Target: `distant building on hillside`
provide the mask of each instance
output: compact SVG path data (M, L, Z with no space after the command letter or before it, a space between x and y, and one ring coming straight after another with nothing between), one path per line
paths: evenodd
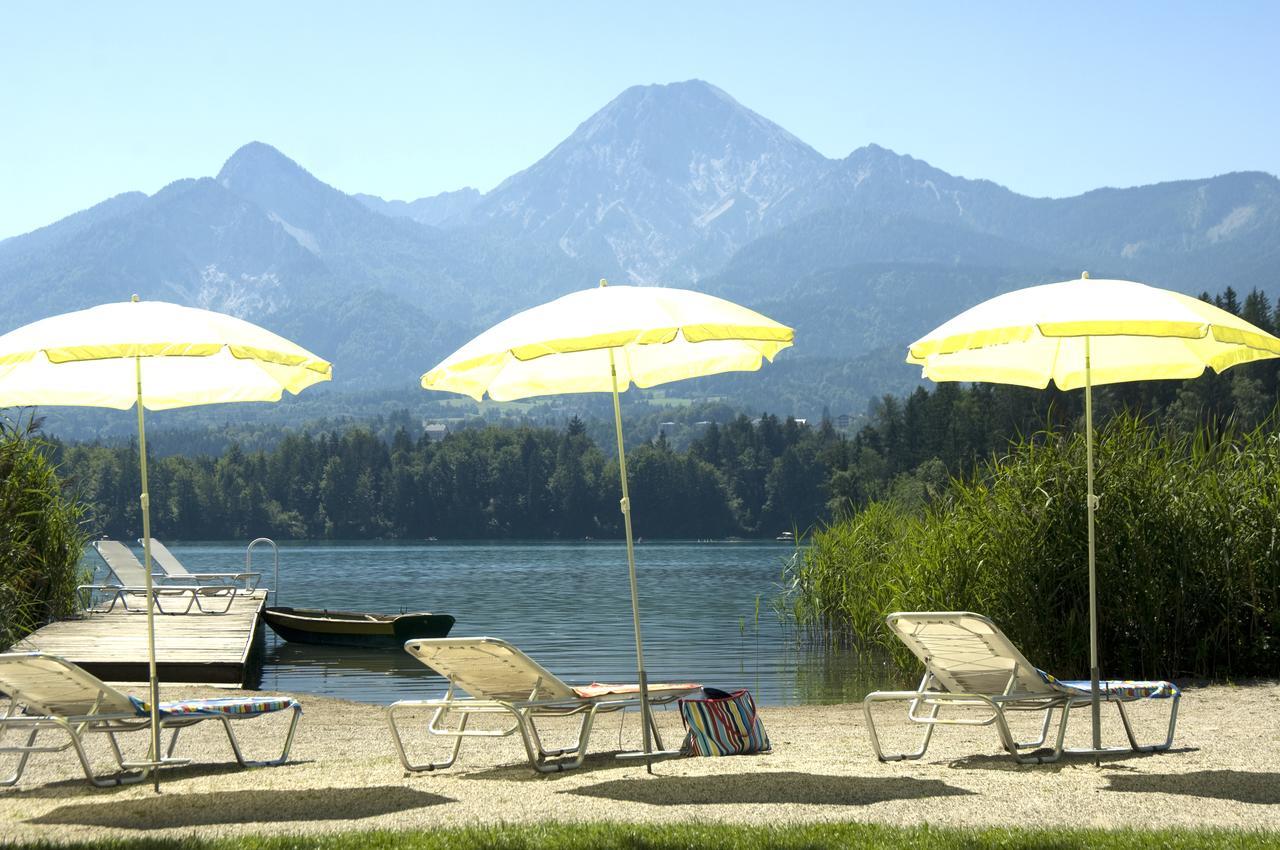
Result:
M423 427L424 433L432 440L440 440L449 434L449 427L446 423L428 422L424 422Z

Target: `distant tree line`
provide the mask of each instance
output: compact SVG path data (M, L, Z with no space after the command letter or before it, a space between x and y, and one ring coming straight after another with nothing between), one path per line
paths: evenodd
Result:
M239 539L265 534L280 538L426 538L573 539L622 536L617 458L594 441L576 416L563 428L494 426L457 431L437 440L413 435L402 425L389 434L359 427L317 434L293 432L271 447L248 451L235 444L220 455L152 457L149 489L156 535L175 539ZM1005 452L1011 439L1076 426L1082 413L1082 392L946 383L899 398L888 394L874 404L867 424L852 436L838 431L827 416L817 425L767 415L703 422L684 450L675 449L663 434L628 449L634 529L641 536L683 538L774 535L793 528L801 531L877 500L890 499L909 507L926 504L992 454ZM1271 360L1188 381L1155 381L1103 386L1094 391L1098 421L1125 410L1172 429L1254 427L1270 416L1276 404L1280 361ZM55 444L51 450L92 512L91 533L131 539L140 533L136 445ZM1257 290L1242 300L1230 289L1211 301L1274 333L1280 314Z

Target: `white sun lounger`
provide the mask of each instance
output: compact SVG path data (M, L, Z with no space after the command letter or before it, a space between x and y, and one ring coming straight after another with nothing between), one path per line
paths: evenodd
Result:
M152 537L150 546L153 564L159 567L167 579L185 584L216 585L225 585L235 583L243 583L242 591L250 592L257 589L261 576L260 572L190 572L165 545ZM139 537L138 544L143 546L145 541Z
M1056 762L1063 753L1066 730L1071 710L1092 704L1090 681L1061 681L1031 665L989 618L968 612L893 613L886 619L890 629L926 666L917 690L873 692L864 699L863 709L873 749L881 762L922 758L938 725L974 726L995 724L1002 747L1021 763ZM1100 683L1101 699L1116 705L1132 750L1139 752L1161 751L1170 748L1175 730L1180 692L1176 685L1161 681L1104 681ZM871 709L876 702L907 701L909 720L927 726L918 750L909 753L887 754L882 751ZM1125 709L1125 703L1147 699L1172 699L1166 737L1162 743L1139 745ZM1011 711L1045 712L1039 740L1027 742L1015 742L1005 713ZM1055 742L1048 752L1035 752L1046 745L1054 710L1061 712ZM939 716L943 708L963 710L956 715Z
M492 637L411 640L405 643L405 651L449 680L449 687L443 699L400 701L388 707L387 721L403 766L410 771L430 771L450 767L456 760L464 737L505 737L519 731L530 765L539 772L553 772L577 768L584 760L595 715L639 706L639 685L610 685L570 686L509 643ZM445 761L416 763L407 756L397 716L424 710L433 712L426 729L430 735L453 739L452 755ZM539 718L581 716L576 745L546 750L534 724ZM697 683L649 684L649 704L663 704L702 689ZM496 729L467 730L467 723L472 714L507 715L511 725ZM460 717L457 728L447 728L451 714ZM470 696L455 695L459 688Z
M137 597L146 597L146 570L128 547L116 541L100 540L92 544L118 584L84 585L77 588L86 610L112 610L119 601L127 612L140 613L145 612L145 603L140 607L131 607L130 600ZM164 583L156 579L152 584L151 592L157 613L166 614L186 614L195 606L202 613L225 613L230 609L237 587L233 585L209 585ZM91 609L94 593L108 594L111 600L105 609ZM180 609L164 607L165 601L178 606L186 605ZM215 600L223 603L220 609L213 604Z
M19 755L18 766L12 775L0 779L0 786L12 786L20 780L33 753L60 752L73 747L88 780L97 787L134 783L146 778L147 770L125 760L117 738L119 734L150 730L150 713L146 704L109 686L76 665L61 658L40 653L0 654L0 694L8 695L8 710L0 719L0 755ZM159 704L160 726L173 731L165 755L165 764L186 764L191 760L172 758L181 729L206 720L221 721L238 764L247 767L278 765L287 760L302 706L291 696L172 701ZM230 723L287 709L293 712L280 757L267 762L246 761ZM107 735L118 772L106 773L96 772L85 749L85 736L95 733ZM37 744L37 736L46 729L63 732L69 740L59 744ZM12 729L23 743L6 745L5 738Z

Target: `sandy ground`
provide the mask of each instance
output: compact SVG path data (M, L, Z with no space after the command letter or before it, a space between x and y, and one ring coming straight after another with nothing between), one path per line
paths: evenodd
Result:
M178 755L195 756L198 763L166 771L161 795L148 785L103 789L89 787L70 752L34 758L20 786L0 790L0 841L75 840L107 836L325 832L376 828L399 829L555 820L770 823L855 820L899 824L1085 826L1228 826L1267 830L1280 822L1280 683L1189 689L1183 698L1174 749L1164 754L1115 756L1098 765L1077 756L1052 765L1018 765L999 752L992 727L941 728L924 760L882 764L873 756L859 705L764 709L761 715L775 747L772 754L724 758L678 758L658 762L651 777L641 765L612 755L638 738L637 715L607 715L598 719L587 764L575 771L539 776L528 768L516 737L468 741L456 766L444 772L407 775L397 758L380 707L307 697L290 764L244 771L235 765L220 726L211 721L184 732ZM278 716L237 723L249 757L266 757L282 736L285 721ZM917 732L904 722L901 708L882 707L885 747L913 745ZM1166 701L1139 705L1133 715L1148 737L1162 737ZM668 708L657 713L665 735L679 741L679 714ZM1087 711L1074 715L1069 744L1086 744ZM170 688L165 698L212 692ZM1106 727L1111 743L1122 739L1118 723ZM543 740L554 747L557 729L550 726ZM427 752L442 757L445 745L436 741ZM429 744L421 734L414 742L419 753ZM106 746L98 743L93 752L105 759ZM139 734L133 748L145 748L145 735Z

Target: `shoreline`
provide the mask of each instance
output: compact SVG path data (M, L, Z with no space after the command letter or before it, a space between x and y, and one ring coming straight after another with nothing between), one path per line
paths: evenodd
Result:
M657 761L651 777L639 763L613 758L639 735L636 714L600 716L593 734L591 753L582 769L541 776L529 769L517 737L468 740L455 767L434 773L406 774L395 754L382 709L366 704L319 697L300 697L305 708L288 765L244 771L234 764L220 725L205 723L184 731L178 754L198 759L195 764L166 771L160 796L147 784L107 790L89 787L71 753L34 756L21 785L0 791L1 842L82 841L115 837L235 837L546 823L665 823L790 824L857 821L899 826L1070 828L1218 827L1254 831L1280 822L1280 680L1243 685L1215 685L1185 690L1173 750L1160 754L1126 754L1093 762L1070 755L1054 765L1019 765L999 751L992 727L940 728L924 760L881 764L872 755L859 704L761 708L761 717L775 747L771 754L723 758L682 758ZM285 719L269 717L237 723L237 732L249 758L261 757L279 743ZM886 747L906 746L916 740L900 709L876 712ZM1158 701L1134 707L1140 738L1160 728L1168 704ZM679 741L680 720L673 708L655 712L664 735ZM1088 712L1077 713L1067 744L1084 743ZM172 687L165 696L222 695L230 691ZM1106 737L1113 741L1122 734L1113 712L1104 712ZM547 724L546 742L552 747L565 726ZM90 756L106 754L105 741L95 741ZM133 735L132 748L145 747L145 735ZM406 743L420 753L424 737Z

